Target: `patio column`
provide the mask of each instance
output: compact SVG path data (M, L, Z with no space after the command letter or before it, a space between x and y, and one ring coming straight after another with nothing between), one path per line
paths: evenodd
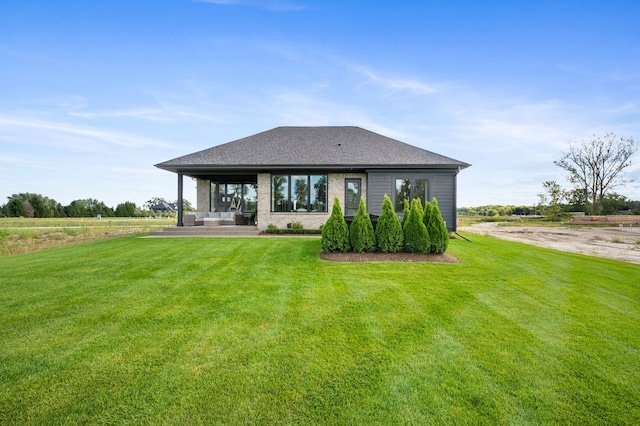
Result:
M177 219L177 226L179 227L183 226L183 174L179 173L178 174L178 197L177 201L178 207L177 205L178 210Z

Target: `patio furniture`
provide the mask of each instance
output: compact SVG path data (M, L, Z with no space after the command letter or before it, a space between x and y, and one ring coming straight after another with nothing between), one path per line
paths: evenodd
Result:
M195 226L196 215L187 213L184 217L183 221L183 225L186 226Z
M183 222L184 226L209 226L232 225L236 224L236 220L235 218L236 212L189 212L184 217Z
M222 219L218 217L205 217L207 218L203 218L203 224L205 227L209 227L218 226L222 225Z

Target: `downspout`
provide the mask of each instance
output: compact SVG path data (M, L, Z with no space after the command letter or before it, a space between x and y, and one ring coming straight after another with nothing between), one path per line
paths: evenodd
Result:
M461 235L456 231L454 231L454 234L463 239L469 242L471 242L473 241Z
M454 179L454 189L453 204L454 202L453 209L453 215L454 221L453 232L457 234L457 181L457 175L459 174L460 170L460 166L458 166L456 172L455 170Z

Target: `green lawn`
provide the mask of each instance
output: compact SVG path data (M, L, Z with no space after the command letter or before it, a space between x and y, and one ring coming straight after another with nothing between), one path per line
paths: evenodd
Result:
M453 240L449 250L462 264L325 263L319 259L320 239L145 239L126 237L0 258L0 424L35 423L292 424L638 424L640 420L640 266L553 251L474 235L472 242Z

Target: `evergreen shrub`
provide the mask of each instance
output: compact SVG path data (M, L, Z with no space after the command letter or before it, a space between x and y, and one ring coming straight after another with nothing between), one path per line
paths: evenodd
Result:
M408 217L410 206L409 201L405 199L403 205L404 203L404 208L402 222L401 220L402 229L404 229L404 226Z
M341 210L339 199L335 197L331 215L322 228L321 245L322 249L325 253L340 252L348 252L350 248L349 239L349 230Z
M444 253L447 249L449 244L449 236L448 231L442 217L438 204L437 199L433 197L432 202L432 206L430 216L428 220L427 227L431 243L431 247L430 252L438 254Z
M412 200L411 207L406 217L403 230L404 232L404 249L406 252L413 253L428 254L430 251L431 245L428 232L423 220L423 209L419 198L417 198Z
M375 244L375 235L372 223L369 215L366 210L366 206L363 197L361 197L359 208L350 226L349 232L351 248L353 252L358 253L370 252L373 251Z
M382 206L382 214L378 219L377 225L375 230L375 234L377 242L377 247L380 252L387 253L394 253L401 250L404 238L402 226L395 212L391 201L387 194L385 194Z
M429 221L432 215L432 213L433 205L428 201L426 201L424 206L423 217L423 222L427 228L427 231L429 228Z

